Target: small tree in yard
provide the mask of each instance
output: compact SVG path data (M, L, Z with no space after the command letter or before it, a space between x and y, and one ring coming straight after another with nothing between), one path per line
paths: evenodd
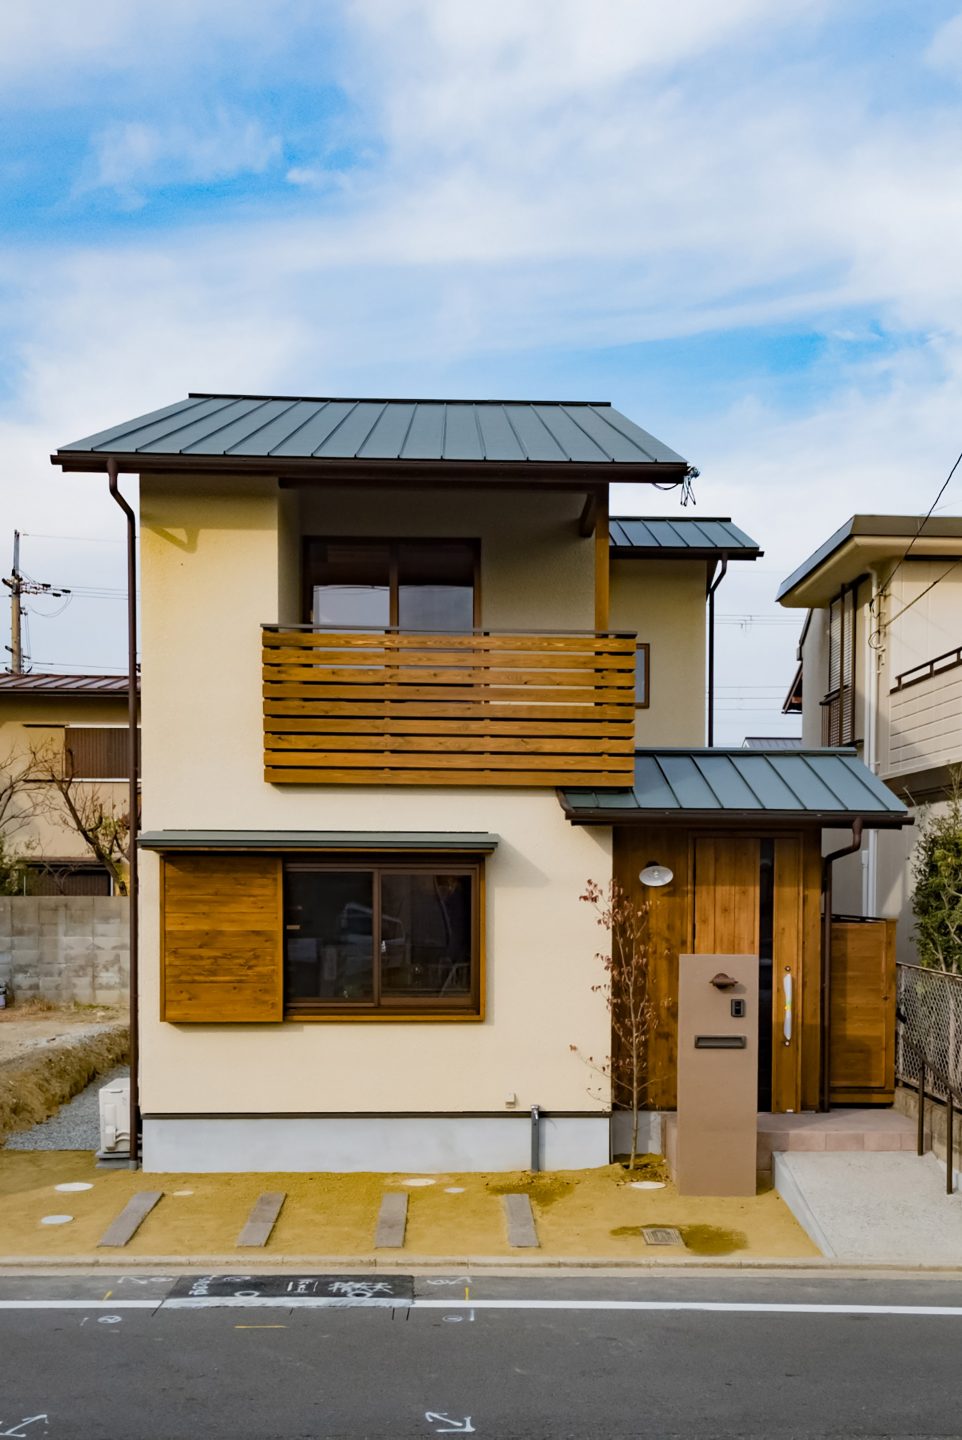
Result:
M116 894L129 895L129 866L130 820L126 809L117 807L94 783L78 779L74 775L69 753L54 743L37 746L31 753L31 777L40 783L37 788L37 808L60 822L69 824L112 878Z
M31 762L16 754L10 754L0 761L0 894L7 895L21 894L25 891L28 872L26 852L17 848L14 837L28 824L31 806L27 783L31 777Z
M646 1085L645 1075L647 1046L653 1020L653 1007L649 997L649 900L635 901L615 879L605 887L589 879L580 900L594 908L597 924L609 934L609 949L596 955L604 970L604 979L591 987L593 993L603 993L611 1019L611 1053L605 1057L582 1056L588 1065L610 1082L613 1101L631 1112L631 1147L629 1168L637 1162L639 1114ZM577 1045L570 1045L572 1052L581 1053Z
M920 831L913 863L914 887L912 906L915 922L914 930L919 961L922 966L962 975L962 772L953 771L951 797L945 814L926 816Z

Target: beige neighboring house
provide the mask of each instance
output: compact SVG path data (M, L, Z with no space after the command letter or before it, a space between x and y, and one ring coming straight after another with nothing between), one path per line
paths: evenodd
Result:
M800 695L804 744L849 745L910 809L912 817L944 805L951 783L951 768L962 764L962 517L857 515L851 518L784 582L777 596L782 606L807 609L798 651L799 667L786 705L797 711ZM898 917L898 959L912 960L911 858L916 832L908 828L900 833L867 833L860 852L838 863L834 908L859 914Z
M0 763L9 761L13 770L19 770L34 752L60 758L77 780L95 786L107 802L123 814L127 808L127 678L107 675L30 674L0 673ZM29 891L33 894L102 895L113 893L110 875L91 853L49 786L33 780L22 790L6 833L13 849L29 854Z
M759 546L729 520L608 518L611 483L683 487L691 469L682 457L606 403L366 400L197 394L62 448L52 459L108 505L104 472L140 476L144 804L140 856L140 1092L145 1170L470 1170L527 1168L535 1107L545 1167L607 1164L613 1146L611 1085L585 1059L609 1054L612 1034L596 954L606 941L581 893L616 876L638 902L650 895L657 1023L646 1060L651 1112L675 1107L678 954L757 952L767 982L758 1104L764 1109L813 1109L827 1064L819 1020L821 833L826 824L901 825L904 807L849 755L705 749L709 592L731 561L756 559ZM647 891L653 861L671 872L670 884Z

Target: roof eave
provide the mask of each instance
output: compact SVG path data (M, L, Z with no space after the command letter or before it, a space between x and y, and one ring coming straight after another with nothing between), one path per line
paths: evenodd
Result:
M689 470L686 462L651 461L645 462L606 461L592 462L558 461L455 461L443 459L418 460L224 455L199 455L60 450L50 456L51 463L67 473L106 473L111 460L122 474L162 473L258 474L291 481L320 483L411 480L422 483L433 474L437 479L556 485L581 489L613 482L660 483L675 476L680 484Z
M713 547L670 547L666 546L642 547L629 547L613 544L610 549L611 560L628 559L692 560L718 560L724 556L730 561L753 561L764 556L764 550L721 546Z
M710 825L716 828L750 825L780 828L846 828L859 820L866 829L900 829L914 824L913 818L905 813L836 812L748 810L612 809L581 809L567 805L559 793L559 798L566 820L575 825L625 825L634 826L652 823L682 825Z

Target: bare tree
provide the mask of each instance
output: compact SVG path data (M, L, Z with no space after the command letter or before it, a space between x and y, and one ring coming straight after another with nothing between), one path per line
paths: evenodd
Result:
M130 816L126 807L116 805L111 797L96 784L76 777L69 749L51 741L34 747L31 753L31 778L36 784L36 808L50 818L73 829L111 877L116 894L129 895Z
M30 758L12 752L0 760L0 894L17 894L23 891L26 879L28 846L18 847L16 840L29 823L33 808L29 784L31 773Z
M639 1114L645 1089L647 1049L655 1012L649 994L649 961L650 955L649 902L646 896L636 900L614 879L605 888L590 879L580 899L594 908L598 925L609 933L610 949L595 956L604 968L604 979L591 987L593 993L603 993L611 1019L611 1053L603 1057L582 1056L588 1066L609 1081L613 1103L631 1111L631 1138L630 1169L636 1164L638 1144ZM572 1051L582 1054L577 1045L569 1046Z

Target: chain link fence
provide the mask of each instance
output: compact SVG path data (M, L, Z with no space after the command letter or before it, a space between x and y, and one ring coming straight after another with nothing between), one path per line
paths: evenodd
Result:
M897 1006L896 1071L898 1079L918 1089L923 1066L925 1070L925 1090L933 1098L947 1101L950 1091L957 1099L962 1097L962 977L916 966L900 963L897 967Z

